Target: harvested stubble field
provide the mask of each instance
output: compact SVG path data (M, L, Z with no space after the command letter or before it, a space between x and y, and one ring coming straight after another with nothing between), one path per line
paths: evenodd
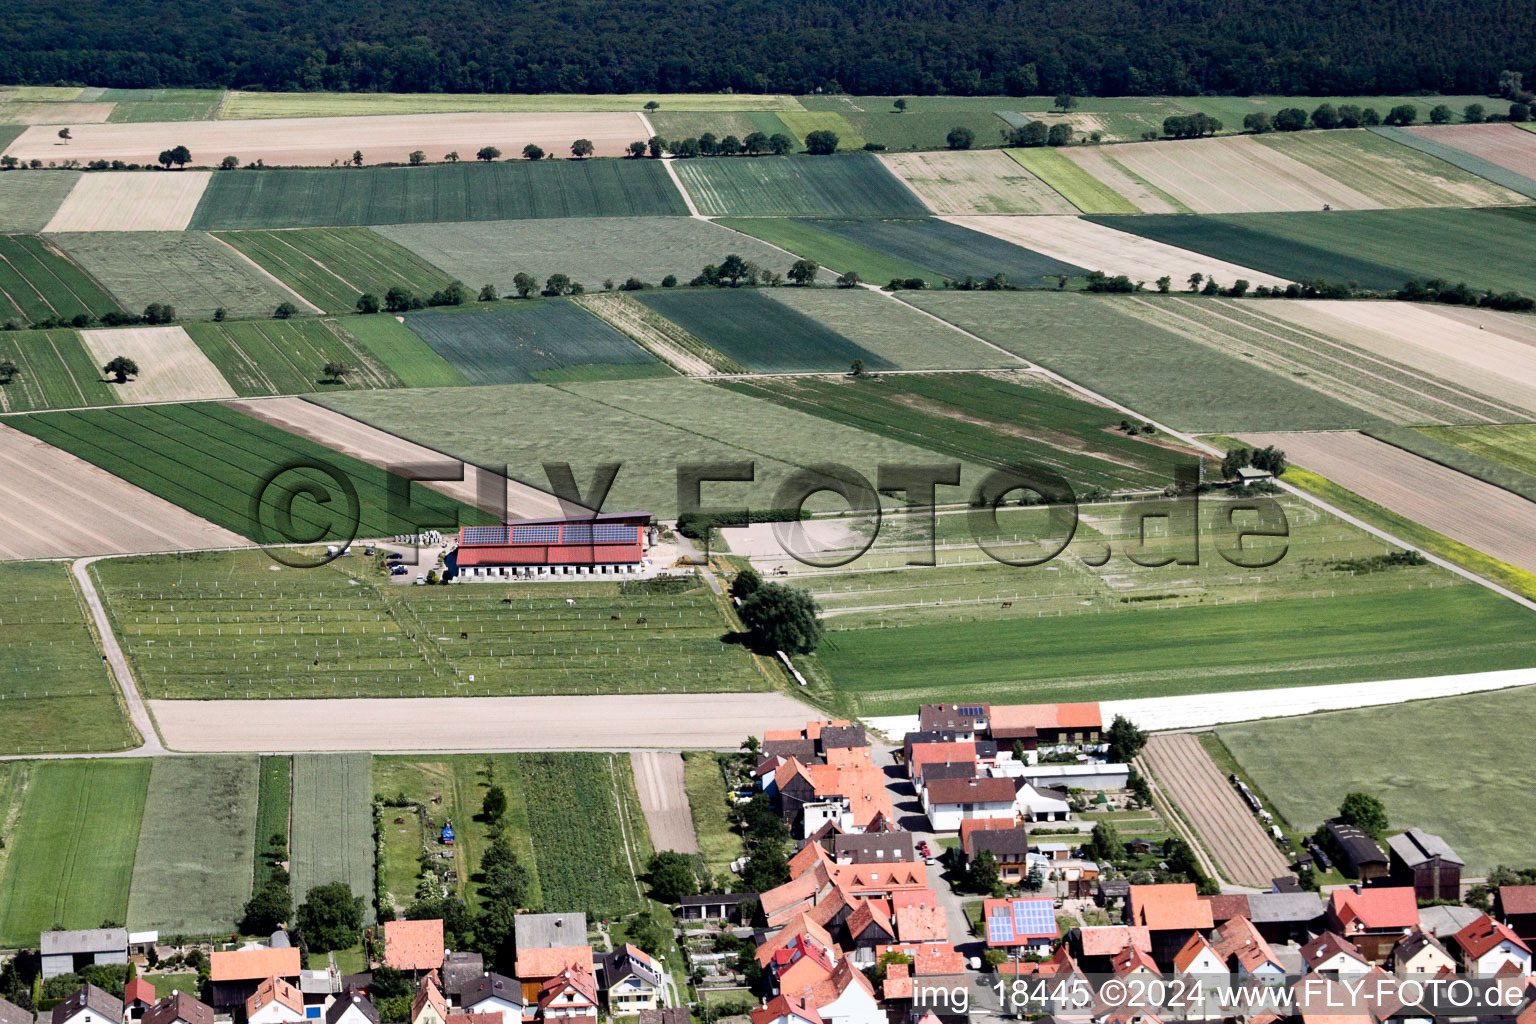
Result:
M390 288L398 286L423 299L451 284L454 277L367 228L336 228L330 229L228 232L217 235L318 308L326 313L353 313L363 292L381 299Z
M607 279L619 285L632 276L654 285L670 274L685 282L697 275L706 264L718 265L729 252L778 272L787 270L794 257L748 237L692 217L598 217L498 222L405 225L380 228L380 233L475 289L489 282L504 295L514 294L512 277L523 271L542 283L553 273L564 273L593 292Z
M362 388L394 387L400 381L335 320L301 319L189 324L185 330L222 373L238 395L247 397ZM328 362L341 362L350 369L340 381L326 376L324 368Z
M371 755L364 753L326 755L300 754L293 758L292 836L290 845L292 889L296 904L302 903L312 888L338 881L346 882L354 895L364 898L366 922L373 922L374 857L373 840Z
M82 331L80 338L98 366L103 366L118 356L127 356L140 367L140 373L122 385L111 385L122 403L198 400L235 397L235 392L209 359L180 326L165 326Z
M35 946L41 932L61 927L74 929L97 928L103 920L124 921L150 768L148 759L59 761L23 763L12 769L25 775L11 782L7 822L19 802L20 811L7 843L7 855L0 883L0 941L9 946Z
M257 891L272 877L274 867L267 856L272 836L282 836L285 849L289 840L292 787L292 757L285 755L260 756L258 775L258 793L253 841L253 879L251 891Z
M767 690L771 684L742 647L721 640L730 629L720 607L705 587L654 593L616 583L463 584L445 588L390 587L369 559L349 556L321 569L272 569L272 561L255 552L98 563L97 569L114 622L146 693L158 699L448 696L673 693Z
M82 172L71 170L37 171L0 173L0 232L37 232L44 229L80 179L84 176Z
M1516 567L1536 572L1536 503L1384 442L1356 432L1294 433L1244 434L1244 439L1261 446L1272 443L1286 452L1291 463L1318 474L1373 503Z
M0 426L0 467L6 475L5 500L0 503L0 556L11 559L211 548L245 545L243 538L189 513L115 475L116 465L110 472L11 427L25 424L25 418L11 418Z
M0 385L0 404L6 412L23 412L44 409L117 404L119 398L113 387L102 380L102 371L82 342L80 332L71 330L0 332L0 358L8 359L18 367L18 372L8 384Z
M716 158L679 161L672 166L701 214L708 216L833 217L927 216L925 205L872 154L861 153L833 156L799 157Z
M1365 791L1383 800L1393 827L1416 825L1445 838L1466 861L1468 875L1482 875L1497 864L1522 864L1528 859L1529 839L1536 822L1524 777L1477 758L1452 775L1436 769L1423 752L1427 737L1449 749L1517 749L1522 741L1533 693L1527 688L1221 727L1216 734L1294 828L1310 830L1335 813L1349 791ZM1336 760L1317 757L1317 751L1370 750L1373 756L1350 758L1348 772L1341 772ZM1463 798L1469 790L1481 798L1472 802Z
M1014 368L1024 365L1020 359L977 340L943 322L867 289L777 288L764 293L774 301L811 318L863 348L874 353L901 369L969 369Z
M904 292L904 300L1177 429L1206 432L1230 429L1316 429L1359 426L1378 421L1376 417L1236 356L1214 351L1207 345L1142 320L1127 299L1046 292L946 293ZM1267 423L1268 428L1232 428L1232 424Z
M1479 124L1475 125L1452 125L1412 128L1408 130L1423 138L1464 151L1529 179L1536 180L1536 136L1508 124Z
M1129 211L1152 214L1192 212L1186 205L1133 172L1104 147L1084 147L1066 150L1039 149L1010 151L1017 157L1025 153L1037 154L1049 163L1049 155L1054 152L1074 167L1076 173L1068 178L1074 192L1095 189L1092 184L1080 180L1085 176L1100 189L1119 197L1120 203L1134 207ZM1089 193L1096 196L1094 205L1119 205L1094 191ZM1079 203L1085 212L1109 212L1089 209ZM1060 187L1054 179L1048 178L1054 186Z
M578 305L604 320L662 362L684 375L705 376L718 372L725 373L747 372L746 367L727 358L681 327L623 293L587 293L574 300Z
M1309 281L1319 278L1338 283L1354 281L1366 289L1395 290L1410 278L1439 278L1497 291L1514 290L1529 294L1536 290L1536 207L1503 207L1483 209L1425 209L1188 216L1105 217L1095 223L1223 260L1242 261L1260 271L1292 281ZM1508 258L1489 260L1490 252L1504 254Z
M623 460L605 509L646 509L659 519L677 515L677 467L680 463L756 460L756 482L721 485L721 494L740 507L770 508L776 490L794 469L834 457L873 479L878 462L931 463L932 452L711 386L695 378L550 385L513 385L445 391L367 392L318 396L315 402L454 457L484 465L508 466L511 477L538 487L548 487L542 464L557 459L581 467L607 461Z
M65 564L59 563L0 562L0 642L0 666L0 755L71 750L109 751L127 748L132 741L111 680L102 662Z
M221 307L231 316L270 316L283 301L302 306L303 300L238 253L203 231L100 232L51 234L50 239L114 294L125 308L136 312L155 302L172 305L181 319L209 318Z
M1528 202L1523 196L1445 161L1395 143L1377 133L1360 130L1291 133L1258 137L1265 145L1331 177L1360 189L1377 205L1385 207L1481 206Z
M1079 210L1057 191L1003 152L995 150L970 151L893 154L882 157L884 165L917 193L933 212L941 214L1073 214Z
M474 385L501 384L542 381L622 379L669 375L669 371L650 354L603 320L567 300L537 300L482 310L431 311L407 314L405 324Z
M1006 150L1007 155L1058 193L1075 208L1086 213L1115 214L1134 214L1144 211L1144 204L1125 195L1133 181L1122 173L1117 176L1098 148L1071 152L1071 157L1057 148L1035 147Z
M1162 243L1079 217L948 217L953 224L998 238L1048 258L1073 266L1114 275L1122 274L1151 286L1159 277L1168 276L1181 286L1195 272L1229 282L1244 278L1252 284L1286 284L1285 280L1193 251Z
M360 537L385 537L417 530L388 510L389 473L217 404L210 404L145 406L38 414L10 419L10 424L78 456L239 535L258 540L287 540L273 525L288 490L306 481L334 500L330 507L315 500L293 500L289 510L298 533L313 532L318 543L337 538L350 539L347 506L336 480L311 464L320 460L348 478L356 491ZM485 518L460 504L417 489L413 494L414 504L451 524L457 514L467 523ZM281 486L262 487L267 475L281 471ZM262 496L258 522L251 518L255 496Z
M527 161L473 162L466 160L460 163L398 168L298 169L216 174L189 226L204 229L229 229L372 225L601 216L685 216L689 210L659 161L641 160Z
M1429 134L1418 133L1409 127L1371 127L1372 132L1397 143L1448 163L1528 198L1536 198L1536 178L1517 172L1476 153L1440 140Z
M855 359L863 361L866 370L895 369L896 365L874 352L860 346L810 318L773 302L757 289L704 290L639 292L635 294L641 302L691 333L728 358L758 372L846 371Z
M648 101L657 101L668 111L708 111L797 110L803 108L794 96L778 94L730 94L710 93L688 94L457 94L435 93L280 93L231 91L220 115L224 119L361 115L434 114L454 112L640 112Z
M1121 417L1111 409L1087 403L1028 373L901 375L869 380L809 377L724 381L723 387L979 465L1001 467L1022 463L1047 467L1063 475L1076 490L1157 491L1173 482L1176 464L1193 466L1194 454L1173 445L1135 439L1112 429ZM961 480L962 495L980 478Z
M211 179L211 171L146 172L103 172L86 174L79 180L48 223L46 230L50 232L135 231L180 231L186 229Z
M388 314L354 316L328 323L329 327L345 336L380 363L407 388L456 386L467 383L464 377L403 324L403 318Z
M81 314L96 318L120 308L110 295L83 270L55 247L40 237L29 235L0 235L0 319L20 318L21 323L57 318L68 321Z
M922 278L932 287L941 284L941 276L927 271L919 265L899 259L825 229L820 222L775 217L771 218L720 218L717 223L762 240L804 258L811 259L832 274L854 273L863 281L878 283L896 279Z
M139 837L125 923L130 929L194 935L226 933L235 926L250 895L258 792L258 763L254 755L204 756L188 758L166 757L154 759Z
M359 150L367 163L406 163L411 152L421 150L434 161L455 150L468 160L482 146L493 145L513 155L532 142L556 157L569 155L571 142L584 137L594 144L596 157L620 157L629 142L645 138L643 123L637 113L450 113L349 117L270 118L261 120L217 120L192 122L79 124L68 144L68 157L84 162L104 159L152 165L170 138L190 149L195 166L214 167L228 154L247 164L260 160L270 166L328 166L347 163ZM52 127L32 127L4 150L23 160L60 158L60 140Z
M1056 287L1060 276L1081 276L1089 269L1077 262L1067 261L1020 246L993 233L972 230L959 224L935 218L895 220L877 219L815 221L816 225L894 258L920 265L932 274L958 281L970 277L980 279L1002 274L1009 284L1019 287Z

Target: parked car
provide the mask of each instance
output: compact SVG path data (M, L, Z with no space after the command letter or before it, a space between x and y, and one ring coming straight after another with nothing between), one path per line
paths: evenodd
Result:
M389 571L391 575L399 576L400 575L406 575L408 572L408 568L404 565L397 564L392 566Z

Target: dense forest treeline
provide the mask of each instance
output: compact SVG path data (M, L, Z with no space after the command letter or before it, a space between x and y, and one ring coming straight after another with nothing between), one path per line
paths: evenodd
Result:
M209 86L287 90L498 92L844 91L861 95L897 93L1139 95L1213 93L1331 95L1491 91L1506 67L1536 82L1536 23L1527 0L1353 0L1304 8L1282 0L585 0L243 0L238 4L193 4L180 0L11 0L0 24L0 82L63 82L116 87Z

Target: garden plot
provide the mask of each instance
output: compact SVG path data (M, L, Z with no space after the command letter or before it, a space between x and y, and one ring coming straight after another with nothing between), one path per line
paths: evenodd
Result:
M359 150L367 164L406 163L412 151L422 150L432 162L455 150L468 160L483 146L492 145L515 157L527 143L539 145L552 157L568 157L573 140L584 138L593 142L596 156L621 156L629 142L647 137L639 113L450 113L347 117L282 118L155 123L151 122L92 124L75 127L67 155L81 161L105 159L152 165L169 141L189 148L195 166L214 167L227 155L234 155L243 164L260 160L271 167L346 165ZM56 129L32 126L5 150L21 159L59 159L60 152Z
M247 541L69 453L0 424L0 466L5 480L0 508L0 558L56 557L247 546Z
M1244 439L1259 446L1272 444L1286 452L1291 463L1319 474L1371 502L1519 568L1536 572L1536 504L1509 492L1370 437L1352 432L1274 433L1244 435Z
M1419 136L1469 153L1529 179L1536 179L1536 135L1528 131L1524 132L1510 124L1478 124L1474 125L1451 125L1410 128L1411 132Z
M519 272L528 273L541 283L554 273L564 273L593 292L607 279L620 284L632 276L655 285L670 274L685 282L698 275L705 265L718 265L729 253L781 273L793 262L793 257L754 238L692 217L596 217L487 222L421 224L381 227L378 232L473 288L490 283L504 295L514 294L512 279Z
M216 367L180 326L95 330L82 332L81 339L99 366L119 356L126 356L139 366L140 373L123 384L114 387L123 403L174 401L235 397L235 392Z
M1241 278L1255 284L1283 285L1289 282L1275 276L1111 228L1077 217L952 217L947 221L994 236L1073 265L1152 284L1163 275L1171 277L1175 285L1182 286L1191 274L1198 273L1228 283Z
M180 231L186 229L212 176L209 171L146 172L100 172L83 175L47 224L47 232L136 231Z
M931 211L941 214L1070 214L1080 212L1058 192L1000 150L890 154L882 157L882 162L921 197Z
M0 232L35 232L43 230L82 177L82 172L70 170L47 170L49 171L0 173Z

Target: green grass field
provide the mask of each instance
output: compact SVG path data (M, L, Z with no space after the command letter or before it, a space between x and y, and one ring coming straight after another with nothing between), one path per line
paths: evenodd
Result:
M269 316L280 303L292 301L293 296L236 252L204 232L145 232L86 232L51 234L47 237L114 295L125 309L136 313L152 302L172 304L181 319L209 318L221 307L231 316Z
M900 302L892 301L889 297L859 288L776 288L762 292L770 299L813 319L857 345L904 369L975 369L1008 368L1019 366L1020 361Z
M922 203L871 154L860 153L830 157L748 158L702 159L677 162L673 167L701 213L707 216L922 217L929 213Z
M211 181L190 224L193 229L230 229L369 225L598 216L687 215L686 205L658 161L605 159L599 160L468 162L411 168L305 169L270 170L258 174L218 175Z
M642 110L647 102L659 102L663 111L766 111L803 109L794 96L708 93L626 94L458 94L432 93L297 93L241 92L231 92L221 115L223 119L322 116L344 116L452 112L621 112Z
M1379 419L1237 356L1220 352L1188 337L1162 329L1131 314L1131 302L1157 303L1157 298L1101 298L1078 294L1013 292L972 293L912 292L903 295L912 304L1178 429L1212 432L1234 429L1299 429L1363 426Z
M845 151L861 150L867 141L842 114L834 111L795 111L778 113L778 118L803 146L807 135L815 131L830 131L838 136L838 149Z
M728 793L716 753L706 752L684 752L684 782L701 856L715 881L725 883L733 877L729 866L743 855L744 845L741 837L732 829L731 818L732 794Z
M36 946L40 932L60 928L96 928L106 921L124 922L151 765L147 759L32 762L12 769L27 774L24 784L12 779L12 801L20 801L20 812L7 834L7 854L0 889L0 943L12 946Z
M672 109L669 105L660 110L649 113L647 117L656 132L667 140L680 140L712 133L719 139L734 134L739 141L758 130L768 136L778 133L795 136L777 113L769 110L739 110L717 109L683 110Z
M321 568L271 570L271 560L256 552L238 552L112 560L95 565L113 620L145 693L156 698L381 696L746 691L769 686L743 649L720 639L731 629L716 601L703 587L676 593L626 593L618 583L483 585L421 588L390 586L368 558L350 555Z
M635 293L641 302L696 336L728 358L759 372L846 371L855 359L862 360L867 370L893 369L897 366L874 352L860 346L813 319L768 298L766 294L754 289L663 291ZM764 331L765 324L773 324L772 331Z
M348 514L351 510L340 483L326 471L302 467L318 460L332 467L348 480L357 493L358 536L381 537L417 531L388 510L389 473L218 404L148 406L40 414L9 419L9 424L52 443L190 511L250 539L290 540L313 543L349 536ZM413 504L451 521L456 512L467 522L483 520L485 516L425 488L411 491ZM291 490L312 483L331 505ZM292 530L276 530L277 516L287 507L293 523ZM259 496L262 502L253 519L253 504ZM270 474L274 486L263 487Z
M0 562L0 687L0 754L120 750L133 745L132 736L65 564L60 562Z
M218 235L319 308L328 313L353 313L360 295L368 292L381 299L390 288L398 286L423 299L453 283L453 278L406 249L363 227L274 231L234 231Z
M228 934L235 926L250 895L258 792L258 761L254 755L215 755L192 757L166 757L154 759L135 859L126 922L133 930L157 930L169 934Z
M1022 373L1003 380L995 375L947 374L939 375L904 375L858 381L844 378L778 378L721 382L720 386L921 447L947 457L993 467L1027 463L1060 472L1078 492L1097 487L1120 492L1158 490L1173 482L1175 464L1193 465L1194 455L1129 437L1111 428L1122 418L1111 409L1085 402ZM961 480L967 488L980 481Z
M1465 859L1467 876L1481 876L1499 863L1514 866L1529 864L1529 837L1536 822L1520 776L1501 770L1493 761L1474 761L1453 774L1442 771L1423 752L1427 738L1443 749L1512 749L1520 744L1532 697L1530 687L1221 727L1216 733L1291 824L1309 831L1334 814L1347 792L1363 791L1385 802L1393 832L1415 825L1444 838ZM1370 756L1347 756L1344 771L1336 758L1317 757L1319 751L1370 752Z
M121 308L89 275L41 237L29 235L0 235L0 319L18 318L22 324L56 318L68 320L82 314L95 318Z
M373 922L374 862L371 755L366 753L300 754L293 757L293 792L291 845L291 886L296 905L302 903L312 888L339 881L347 883L354 895L365 899L365 920Z
M685 282L698 275L706 264L718 265L730 252L782 274L793 261L793 257L751 238L698 219L677 217L597 217L515 221L401 225L379 228L379 232L477 290L486 283L495 285L503 296L514 294L513 279L518 272L528 273L542 284L553 273L563 273L595 292L609 279L619 286L632 276L655 286L670 273Z
M187 89L168 88L164 89L106 89L100 99L115 104L108 118L108 122L166 122L208 120L214 118L224 95L222 90Z
M1366 289L1396 289L1411 277L1463 281L1476 288L1536 294L1536 207L1346 211L1202 216L1165 215L1095 218L1101 224L1297 281L1309 281L1319 277L1338 283L1354 281ZM1489 259L1494 251L1509 258Z
M1078 277L1086 274L1086 268L1058 260L1015 244L938 219L899 219L819 220L816 225L894 258L920 265L933 274L954 280L989 278L1001 273L1009 284L1022 288L1056 287L1058 276Z
M376 327L356 317L344 321L310 318L189 324L186 331L240 396L261 396L363 388L392 387L402 383L366 344L354 341L353 327L373 338L399 334L393 329ZM394 344L414 372L417 363L430 366L413 347ZM351 368L339 382L326 376L323 367L334 360ZM398 328L398 321L388 318Z
M258 776L258 795L253 842L253 871L252 892L260 889L272 876L272 866L267 855L273 835L283 835L286 844L289 834L292 782L292 757L284 755L272 755L260 757Z
M71 169L0 173L0 232L39 232L45 228L83 173Z
M805 221L782 217L764 218L722 218L717 223L762 240L813 261L835 274L854 272L862 281L880 283L895 279L923 278L931 286L938 286L943 278L915 264L895 257L828 230L815 221Z
M9 384L0 385L0 405L8 412L24 412L43 409L118 404L118 395L113 386L102 380L102 372L82 343L78 331L57 329L45 331L0 332L0 359L11 360L19 369Z
M1040 178L1083 212L1093 214L1138 214L1139 208L1052 147L1028 148L1008 149L1006 153L1023 167Z
M885 145L889 150L937 150L945 147L947 134L952 128L963 127L973 130L975 148L1000 146L1003 142L1002 131L1007 125L995 112L1009 109L1017 100L995 97L907 96L908 109L896 114L892 105L893 97L806 96L801 99L808 110L839 114L849 122L863 139Z
M1536 424L1502 424L1449 427L1420 427L1417 432L1482 458L1495 462L1527 477L1536 477L1536 457L1533 457L1532 443L1536 441Z
M454 386L468 383L464 376L393 315L380 314L367 316L354 316L328 322L329 329L348 337L356 351L358 346L398 379L403 387L412 388Z
M638 377L672 375L670 370L612 326L571 302L538 300L482 310L471 308L406 314L406 325L473 385L503 384L536 381L626 379Z

